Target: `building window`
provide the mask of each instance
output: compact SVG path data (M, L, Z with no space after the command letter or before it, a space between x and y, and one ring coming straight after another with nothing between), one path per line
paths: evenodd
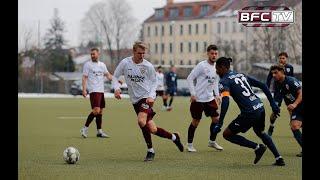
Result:
M181 41L180 46L180 51L182 54L183 50L183 43Z
M147 34L149 38L150 36L150 26L148 26L147 29Z
M155 52L157 55L158 51L158 45L159 44L155 43Z
M161 53L164 53L165 46L164 43L161 43Z
M217 33L220 34L221 32L221 23L219 21L217 24Z
M244 26L242 25L240 25L240 32L244 32Z
M170 43L169 46L169 52L172 53L173 49L172 43Z
M196 66L199 62L199 60L196 60Z
M180 25L180 35L183 35L183 25Z
M236 45L235 40L231 40L231 47L234 52L236 52Z
M170 35L174 34L173 33L173 25L170 25L169 30L170 28L169 32L170 30Z
M236 32L236 24L235 20L232 24L232 28L234 33Z
M191 54L192 51L192 43L190 41L188 44L188 49Z
M204 32L202 33L206 34L207 32L207 24L204 24L203 26L203 30Z
M159 64L159 61L158 60L154 60L154 64Z
M257 40L253 40L253 50L256 51L257 51Z
M159 27L155 26L155 36L158 36L158 28Z
M192 25L190 23L188 27L189 27L188 30L190 36L192 33Z
M206 15L209 11L209 5L202 5L201 7L200 16L202 16Z
M199 28L197 23L196 25L196 29L195 30L196 32L194 33L198 34Z
M184 65L184 64L183 60L180 60L180 65Z
M161 35L164 36L164 32L165 28L162 24L161 29Z
M155 12L155 18L162 18L164 15L164 10L162 9L157 9Z
M169 15L171 18L176 17L178 17L179 13L178 9L177 8L173 8L171 9L170 10Z
M246 49L243 39L242 41L241 39L240 44L240 50L243 51Z
M206 52L207 46L207 42L203 42L203 52Z
M161 60L161 65L164 65L165 62L163 61L165 60Z
M229 32L229 28L228 24L229 26L228 21L225 21L225 26L224 24L225 28L225 33L228 33Z
M192 65L192 61L190 59L188 62L188 65Z
M173 65L173 61L171 59L169 62L170 65Z
M188 7L184 8L184 11L183 12L185 17L189 17L192 16L192 7Z
M199 51L199 46L197 41L195 44L196 53L197 52Z

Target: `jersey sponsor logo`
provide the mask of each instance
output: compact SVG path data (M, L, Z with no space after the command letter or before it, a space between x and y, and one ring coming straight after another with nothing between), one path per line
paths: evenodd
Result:
M93 75L98 76L103 76L103 72L101 71L93 71L93 73L92 71Z
M287 90L289 90L289 85L287 84L285 85Z
M287 72L289 73L290 72L290 68L286 68Z
M295 96L294 98L292 94L286 94L285 97L291 101L295 101Z
M205 80L206 78L209 84L213 84L215 79L215 77L207 76L206 75Z
M129 73L127 77L133 82L144 82L145 77L143 76L135 75L131 75Z
M142 103L141 106L143 109L149 109L149 105L145 103Z
M245 75L241 74L237 74L235 75L231 75L227 78L232 79L242 77Z
M294 84L296 87L300 87L300 86L299 82L295 81Z
M263 107L263 103L259 103L259 104L253 106L253 109L256 110L262 107Z
M254 95L249 97L250 101L253 101L257 99L258 98Z

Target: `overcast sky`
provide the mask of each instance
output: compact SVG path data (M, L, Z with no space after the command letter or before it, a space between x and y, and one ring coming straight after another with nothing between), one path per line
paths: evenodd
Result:
M49 21L53 16L54 8L58 8L60 17L63 19L66 24L66 37L69 46L75 46L79 44L78 40L80 35L80 21L88 10L91 5L102 0L18 0L18 28L19 26L18 35L19 43L21 43L21 36L23 29L32 29L35 37L37 37L38 27L38 23L40 20L40 32L41 38L46 32L49 27ZM147 18L154 12L154 8L162 7L166 4L166 0L126 0L132 7L134 16L140 21L138 22L142 22ZM197 0L175 0L175 2L190 1L199 1Z

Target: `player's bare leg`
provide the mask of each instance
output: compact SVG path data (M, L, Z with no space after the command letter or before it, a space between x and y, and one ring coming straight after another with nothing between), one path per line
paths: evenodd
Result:
M297 120L293 120L290 122L290 126L293 133L294 137L300 146L302 147L302 134L300 130L300 129L302 125L302 121ZM299 157L302 157L302 152L296 155Z
M217 145L216 138L217 134L220 132L220 128L219 130L215 129L216 126L219 120L219 116L215 116L217 117L211 117L212 121L210 127L210 138L208 143L208 147L211 147L216 149L220 151L224 150L223 149L223 147L221 147L218 143Z
M188 141L187 148L188 152L196 152L196 150L193 146L193 140L195 131L200 122L200 120L194 119L192 119L192 121L189 126L188 131Z

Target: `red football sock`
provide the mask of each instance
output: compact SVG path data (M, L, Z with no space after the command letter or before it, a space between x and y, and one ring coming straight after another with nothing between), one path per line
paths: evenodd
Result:
M152 148L152 145L151 134L148 127L147 126L146 124L144 127L140 127L142 131L145 141L147 145L148 149Z
M169 132L161 128L157 127L157 132L154 134L156 135L163 138L172 139L172 134Z

